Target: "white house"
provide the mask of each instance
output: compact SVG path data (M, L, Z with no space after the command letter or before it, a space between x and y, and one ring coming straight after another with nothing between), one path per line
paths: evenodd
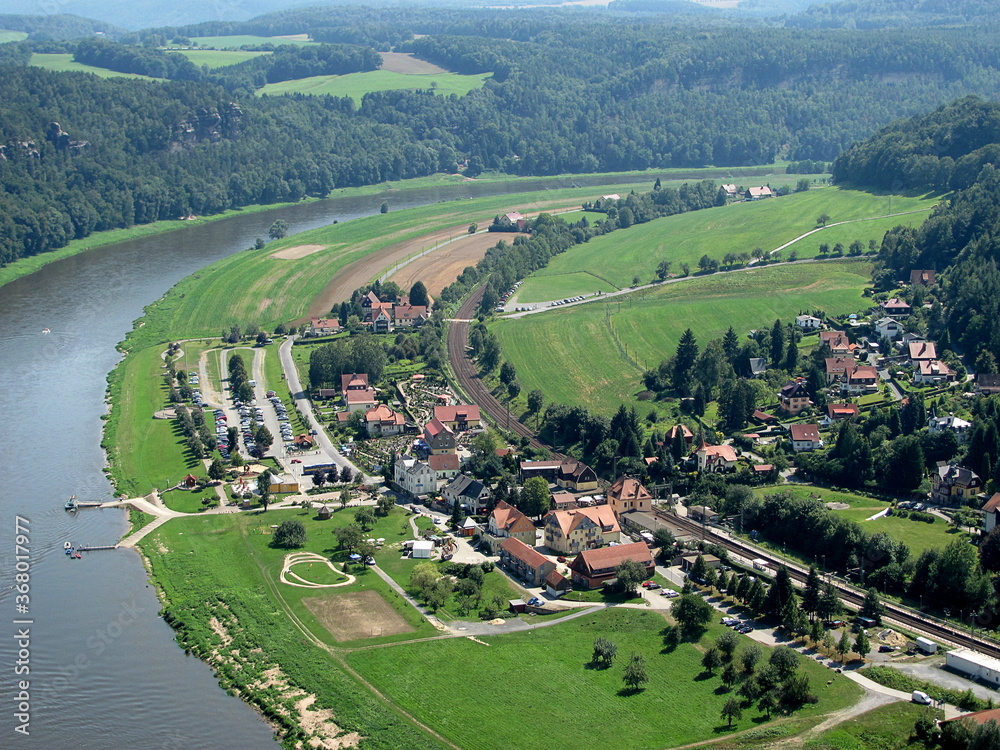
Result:
M394 469L394 478L397 485L405 492L414 497L424 496L428 493L437 490L437 473L427 464L411 456L403 454L397 457Z
M985 514L984 519L984 533L988 533L994 529L997 525L998 517L1000 514L1000 493L995 493L982 508Z
M921 384L936 384L952 382L956 379L956 373L946 364L938 360L917 361L914 376L914 382Z
M453 506L457 503L465 508L467 513L479 513L487 504L490 494L489 489L481 482L465 474L458 474L442 491L442 496L449 505Z
M802 330L818 330L822 325L822 321L820 318L810 315L800 315L796 317L796 323Z
M799 452L815 450L823 447L823 442L820 437L818 424L794 424L789 427L790 438L794 452Z
M928 422L928 428L930 433L940 433L948 430L953 431L960 442L964 442L968 437L972 428L972 424L967 421L950 414L948 416L942 417L932 416Z
M730 445L707 445L703 443L699 448L696 454L697 458L698 470L702 472L719 473L731 470L735 467L738 458L735 449Z
M881 318L875 322L874 326L878 336L893 340L901 336L904 332L904 327L896 320L887 316Z

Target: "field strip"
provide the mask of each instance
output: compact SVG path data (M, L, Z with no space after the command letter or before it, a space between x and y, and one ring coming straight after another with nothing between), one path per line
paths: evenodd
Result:
M848 224L890 218L924 212L932 210L934 206L926 208L918 209L909 211L878 216L869 217L858 219L846 220L829 224L813 229L770 251L769 256L781 251L801 240L825 229Z

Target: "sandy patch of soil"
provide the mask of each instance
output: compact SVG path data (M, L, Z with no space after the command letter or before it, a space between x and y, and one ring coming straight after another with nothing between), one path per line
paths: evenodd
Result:
M845 503L839 502L825 502L825 507L830 510L845 510L850 508L850 505Z
M392 608L378 592L368 590L344 594L331 594L326 596L306 598L302 600L305 605L338 641L347 641L412 632L413 628Z
M307 244L305 245L299 245L283 249L273 253L270 257L278 259L297 260L320 251L326 249L327 245L315 244Z
M404 74L427 74L446 73L446 70L432 63L415 58L411 53L380 52L383 61L381 66L382 70Z
M488 233L465 236L405 266L389 278L403 289L408 289L418 280L423 281L431 297L437 297L443 288L454 282L466 267L473 266L484 257L487 250L505 237L500 233Z

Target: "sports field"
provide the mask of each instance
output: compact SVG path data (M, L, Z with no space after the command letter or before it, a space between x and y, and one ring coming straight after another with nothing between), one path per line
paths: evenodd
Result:
M82 72L91 73L103 78L123 77L150 80L160 80L137 74L122 73L103 68L83 64L73 61L73 53L32 53L29 65L57 72Z
M490 327L500 337L504 358L516 365L523 392L541 389L547 401L582 406L611 415L622 402L638 405L634 396L643 389L642 373L674 353L681 334L690 326L701 345L724 334L731 324L742 337L751 329L771 325L777 317L787 321L804 310L820 309L832 314L850 313L869 307L861 293L869 283L870 265L861 261L827 261L765 267L684 280L627 296L495 322Z
M430 90L437 94L462 96L474 89L480 88L491 73L468 75L444 72L439 73L407 74L383 70L377 70L340 75L316 76L269 84L258 90L257 94L277 95L294 93L351 97L360 104L362 98L366 93L393 90Z
M793 250L799 258L815 257L821 243L844 243L845 251L855 239L861 240L867 252L869 240L881 241L886 231L899 224L915 225L924 221L937 199L928 197L889 196L836 188L814 188L809 191L757 202L744 202L667 217L594 239L555 257L548 266L527 279L519 293L517 302L534 303L595 292L594 277L618 288L630 287L636 274L644 284L652 281L660 260L671 261L671 274L680 274L680 263L687 263L694 271L703 254L721 262L727 253L752 253L756 247L769 252L816 228L816 219L824 213L830 216L830 224L847 220L853 223L827 227L784 249L782 257L787 258ZM890 218L868 220L873 217L924 209L924 211ZM592 223L604 217L602 213L590 213Z

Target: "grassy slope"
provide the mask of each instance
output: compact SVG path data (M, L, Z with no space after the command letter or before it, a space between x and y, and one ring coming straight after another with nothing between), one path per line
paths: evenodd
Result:
M839 724L807 742L804 746L806 750L910 750L919 750L925 747L923 743L910 739L916 722L924 712L930 712L933 717L942 718L943 712L914 704L899 702L880 707Z
M203 48L229 49L238 50L241 46L248 45L272 44L276 46L285 45L303 45L314 44L310 41L285 39L278 37L267 37L251 35L232 35L230 36L214 36L192 37L191 41Z
M346 731L360 731L365 737L359 748L430 748L439 746L369 694L338 666L338 661L324 650L307 644L288 615L292 615L325 642L335 642L311 616L300 599L323 592L288 586L277 581L285 551L268 547L270 526L294 517L306 524L308 539L305 549L323 554L333 554L332 527L352 521L353 513L337 512L331 520L323 523L300 510L258 514L216 515L174 520L152 533L141 545L164 596L166 617L179 631L178 638L183 644L203 656L222 645L209 623L213 615L225 621L234 640L230 647L240 650L242 667L237 670L223 665L218 676L223 684L242 687L260 677L265 669L278 665L292 683L318 696L316 707L332 708L334 721ZM363 641L358 646L429 635L435 632L413 609L404 604L374 572L350 571L359 577L353 585L332 590L339 593L371 589L380 593L416 630L410 634ZM406 518L399 512L379 521L372 533L393 540L403 533ZM273 699L269 692L251 688L243 693L244 699L266 708Z
M727 253L751 252L757 247L770 251L815 228L815 218L826 212L834 222L931 207L935 201L927 198L876 195L866 192L833 188L818 188L767 201L741 203L668 217L630 228L625 242L618 232L595 239L558 256L545 268L527 280L520 291L519 301L530 303L597 291L592 277L578 274L589 273L622 288L629 286L637 273L644 282L651 281L660 259L673 262L672 273L679 273L679 264L686 261L693 269L704 254L721 261ZM860 222L821 230L784 250L784 258L794 249L800 258L816 256L820 243L843 242L847 246L855 239L861 240L867 251L868 239L879 241L887 230L899 224L915 224L923 221L928 214L920 213L888 219ZM575 273L582 284L575 288L562 283L555 293L549 288L550 278ZM603 215L591 213L592 221Z
M467 750L517 747L522 750L613 746L621 750L670 747L706 739L756 725L757 712L749 709L731 731L720 717L720 709L731 694L721 691L719 677L705 679L699 663L707 640L697 645L684 643L671 653L664 653L661 632L666 623L659 613L614 608L546 629L480 638L490 646L464 640L435 641L354 653L347 660L395 700ZM860 695L860 688L809 660L802 660L803 668L821 701L796 715L809 716L846 706ZM635 695L622 695L622 667L633 651L644 655L651 682ZM588 670L594 638L604 636L618 645L618 660L610 670ZM470 721L469 680L489 689L489 709L475 712L475 721ZM714 627L711 634L717 635L722 626ZM832 676L833 685L824 684Z
M455 94L462 97L470 91L481 87L492 74L464 75L453 73L415 74L405 74L382 70L376 70L349 74L316 76L269 84L258 90L258 94L278 95L292 93L323 95L327 94L342 97L351 96L359 105L365 93L392 90L432 90L437 94L444 95Z
M123 77L150 80L161 80L142 75L123 73L80 63L74 62L72 53L31 53L30 65L57 72L84 72L91 73L103 78Z
M188 58L191 62L200 67L206 64L209 68L214 69L236 64L263 55L271 53L262 51L224 50L210 50L184 49L176 51Z
M769 325L777 318L789 319L804 309L823 309L834 315L868 307L861 294L869 279L869 265L855 261L777 266L690 279L651 290L644 299L637 294L607 303L597 302L513 320L495 322L492 327L500 338L505 358L516 364L524 393L541 388L547 400L586 407L609 414L641 390L642 368L649 368L674 352L681 334L690 326L701 345L721 335L732 324L742 336L752 328ZM612 325L620 343L628 348L628 359L622 354L612 334Z
M18 31L13 31L4 29L0 29L0 43L4 43L21 41L27 38L28 34L26 32Z

